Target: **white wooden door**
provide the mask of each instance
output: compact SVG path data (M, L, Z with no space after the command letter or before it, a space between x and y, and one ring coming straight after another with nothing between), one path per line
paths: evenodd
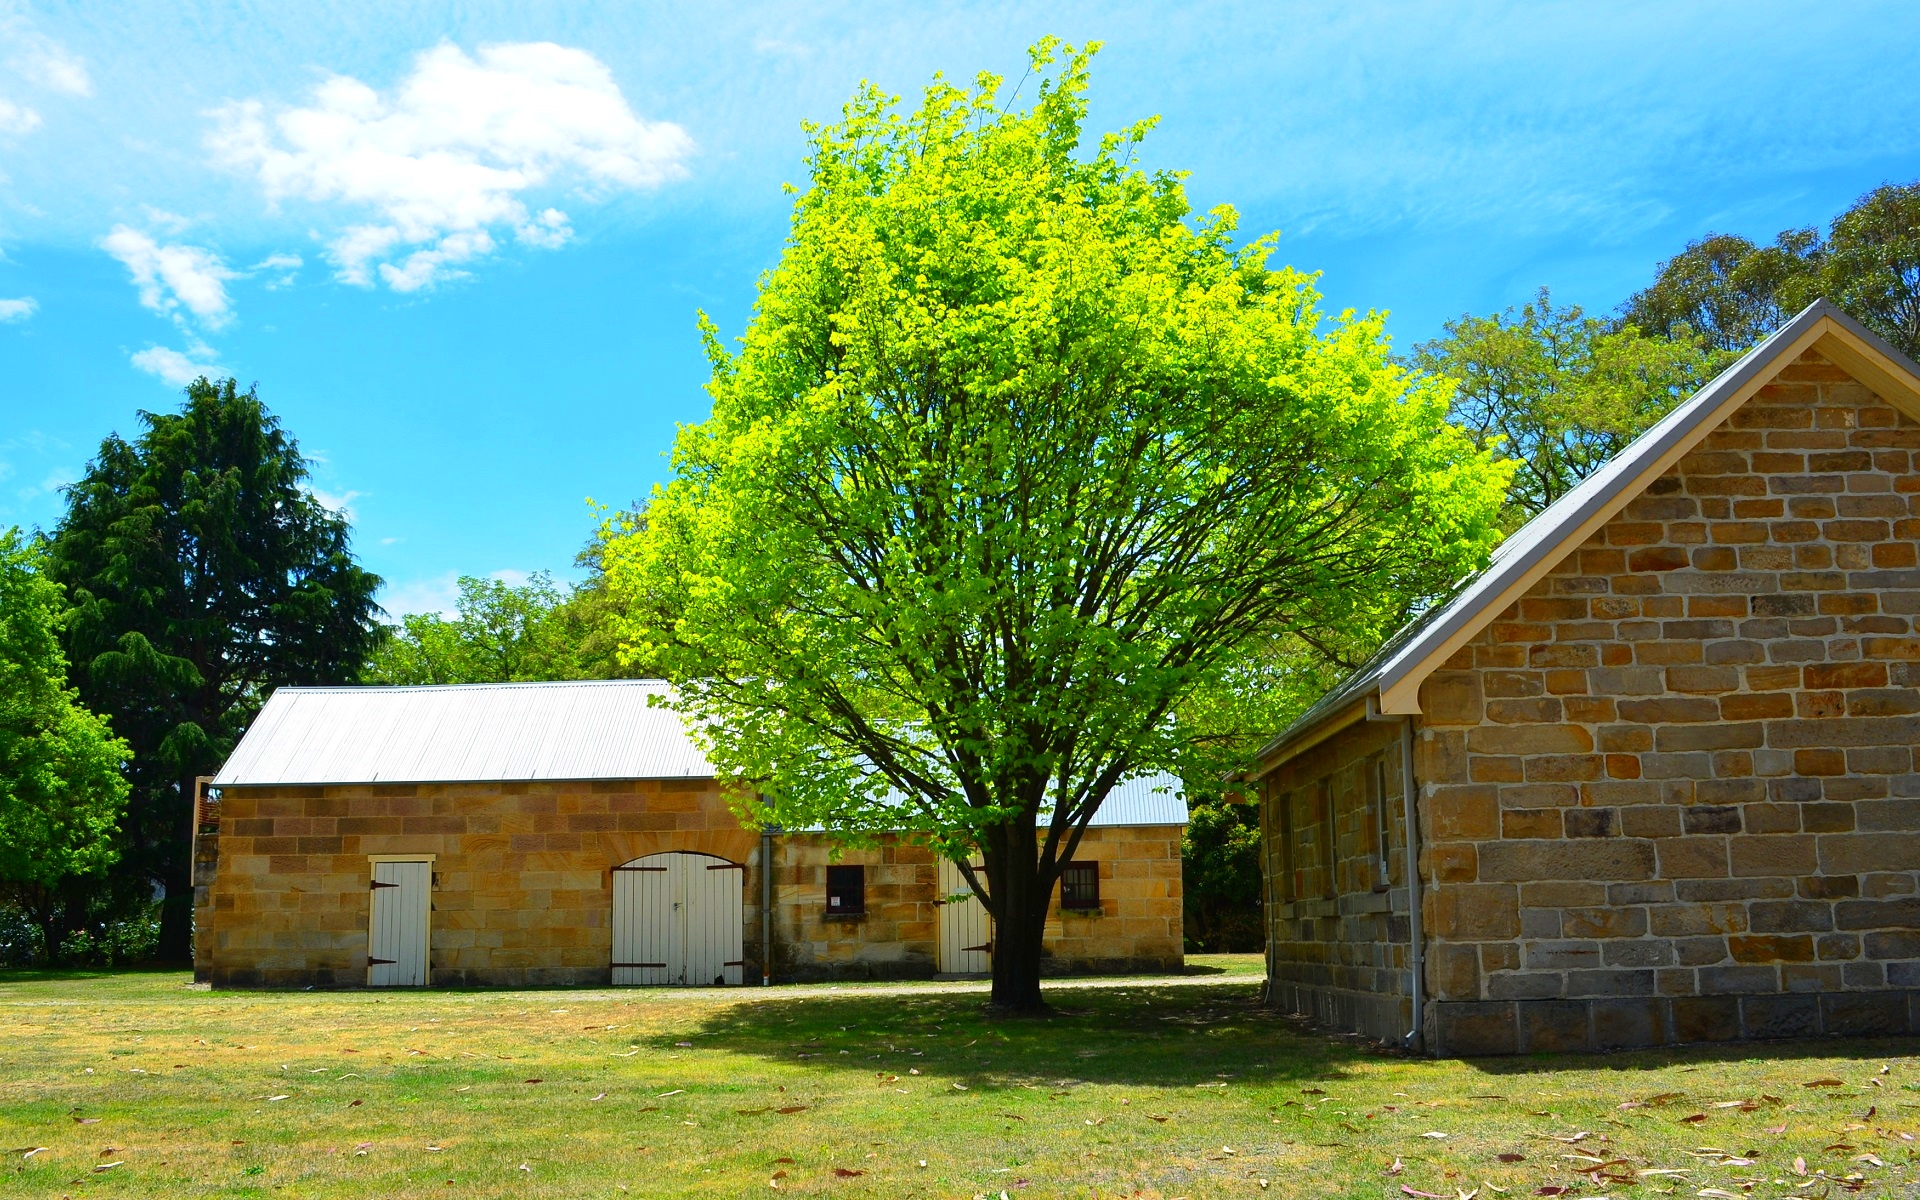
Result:
M690 986L739 986L743 980L743 908L745 871L743 865L701 855L682 854L686 903L686 940L684 982Z
M686 852L667 852L638 859L614 869L612 982L616 985L738 986L743 982L743 931L744 867L713 856Z
M964 974L988 973L991 969L992 921L984 906L972 891L956 863L943 858L939 860L939 971L943 973ZM984 866L972 863L976 873L983 872Z
M675 981L670 973L671 947L677 938L678 910L674 904L669 861L678 856L662 853L637 860L613 869L612 983L616 985L664 985Z
M425 986L428 982L428 954L432 865L430 861L375 861L372 865L368 986Z

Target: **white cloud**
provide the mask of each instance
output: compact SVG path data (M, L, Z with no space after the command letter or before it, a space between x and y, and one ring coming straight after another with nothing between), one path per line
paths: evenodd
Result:
M30 317L37 311L38 305L36 299L30 296L17 298L0 298L0 323L21 321Z
M256 173L268 198L343 204L373 217L341 229L329 248L341 280L368 287L378 277L395 290L410 291L459 274L461 265L492 252L508 229L525 245L551 248L572 235L565 212L550 207L532 215L525 200L538 189L571 185L587 195L655 187L682 176L694 143L680 125L642 120L630 108L607 67L590 53L549 43L483 45L474 57L445 42L417 56L411 73L386 95L351 77L335 76L316 88L311 106L271 114L258 99L230 104L214 112L216 124L207 141L217 160Z
M209 327L218 328L230 317L230 302L223 281L237 277L215 252L184 244L162 245L148 234L119 224L99 244L128 268L145 307L174 316L182 305Z
M532 578L531 573L523 570L510 568L504 568L490 572L489 578L506 584L510 587L522 587Z
M331 511L346 517L350 520L354 519L353 501L364 493L352 490L341 493L334 493L315 487L308 487L309 495Z
M0 97L0 134L26 134L39 127L42 122L38 113L34 110Z
M380 605L396 621L406 614L436 614L451 618L457 614L456 604L458 597L458 572L450 571L438 577L414 580L401 584L389 584L383 588L379 598Z
M8 59L8 65L24 77L45 88L70 95L84 97L92 96L93 87L84 59L72 53L56 41L38 33L16 27L5 30L16 49Z
M156 376L163 382L173 386L183 386L202 376L215 377L227 374L220 367L211 362L212 351L204 346L189 346L190 354L165 347L155 346L132 354L129 359L136 368Z
M270 290L289 286L294 282L297 272L305 263L300 255L285 253L274 253L248 269L252 273L266 272L275 275L264 285Z

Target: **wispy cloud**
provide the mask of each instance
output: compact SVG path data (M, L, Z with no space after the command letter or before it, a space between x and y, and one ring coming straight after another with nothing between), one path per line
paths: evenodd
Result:
M161 346L153 346L129 355L132 365L172 386L183 386L202 376L216 377L228 374L213 361L213 351L204 345L192 344L187 353Z
M20 105L0 96L0 135L8 134L17 135L29 133L38 128L42 123L40 115L31 108Z
M0 30L13 44L13 52L7 57L7 65L23 77L44 88L76 97L87 97L93 95L93 86L85 61L51 38L22 26L20 21L0 23Z
M364 493L352 490L336 493L316 487L309 487L308 491L311 496L329 510L346 517L351 521L356 517L351 503Z
M32 316L38 309L38 303L35 298L29 296L17 298L0 298L0 323L5 323L23 321Z
M448 617L455 616L458 596L458 572L450 571L442 575L426 578L418 578L400 583L389 582L379 594L379 603L394 620L410 614L436 614Z
M604 63L585 51L547 43L483 45L474 57L446 42L417 56L411 73L386 95L352 77L335 76L316 88L311 105L272 113L259 99L237 102L216 110L208 144L217 162L254 172L271 202L294 198L371 214L335 232L329 250L340 279L366 287L379 279L395 291L409 292L462 274L464 265L491 254L509 234L528 246L552 248L572 236L567 214L554 207L531 213L526 198L544 188L574 185L586 195L651 188L683 176L694 143L678 124L644 120L633 112Z
M230 300L224 282L237 277L215 252L191 245L158 243L150 234L119 224L100 243L101 247L126 266L140 294L140 302L149 309L176 317L182 307L210 328L219 328L230 319Z

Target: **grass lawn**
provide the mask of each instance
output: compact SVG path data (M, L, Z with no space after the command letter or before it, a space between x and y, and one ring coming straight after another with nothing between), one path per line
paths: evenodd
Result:
M1255 1006L1257 960L1201 960L1222 973L1175 983L1059 989L1052 1019L989 1023L965 986L491 992L209 993L174 973L0 973L0 1194L15 1196L547 1197L644 1195L1027 1196L1464 1196L1805 1196L1920 1193L1918 1044L1830 1042L1612 1056L1440 1062L1399 1058L1314 1034Z

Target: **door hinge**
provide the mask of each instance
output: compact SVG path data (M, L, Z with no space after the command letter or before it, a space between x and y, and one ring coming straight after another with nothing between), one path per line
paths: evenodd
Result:
M370 881L370 890L384 888L397 888L402 885L395 883L377 880Z
M615 962L610 965L616 969L626 968L643 969L663 969L668 965L663 962L649 962L631 963Z
M368 961L370 966L377 965L393 965L397 963L397 960L374 957L370 955Z

